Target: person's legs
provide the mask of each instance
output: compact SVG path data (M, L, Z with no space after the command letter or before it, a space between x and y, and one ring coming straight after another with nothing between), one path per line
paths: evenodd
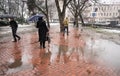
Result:
M17 31L17 27L15 30L15 35L18 39L19 41L21 39L20 36L19 37L16 33Z
M41 40L40 42L40 48L44 47L43 46L43 42Z
M18 39L19 40L22 38L16 34L15 35Z
M43 41L43 48L45 48L45 41Z
M40 48L45 48L45 41L40 41Z
M65 26L64 31L64 35L65 33L66 31L68 36L68 26Z
M65 27L63 27L62 29L63 37L65 33Z
M68 30L68 26L66 27L67 31L67 36L69 32Z
M16 30L14 29L12 29L12 33L14 41L15 43L17 41L16 36Z
M64 35L66 31L66 25L64 28Z

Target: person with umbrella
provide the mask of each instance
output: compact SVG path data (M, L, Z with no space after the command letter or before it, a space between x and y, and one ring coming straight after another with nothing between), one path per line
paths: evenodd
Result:
M13 42L17 42L17 38L16 40L17 37L19 41L21 38L21 37L16 34L18 26L17 22L13 19L15 18L10 18L10 22L9 23L12 30L12 34L14 39Z
M36 26L38 29L39 40L40 44L40 48L45 48L45 46L46 36L49 30L47 26L46 27L46 23L43 19L43 17L39 17L37 22L37 26Z

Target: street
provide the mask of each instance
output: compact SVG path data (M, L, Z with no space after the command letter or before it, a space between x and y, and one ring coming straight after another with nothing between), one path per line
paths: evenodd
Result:
M10 27L0 27L0 76L120 76L120 60L119 62L120 56L120 46L119 39L120 41L119 33L115 34L116 33L107 33L100 30L102 29L97 30L92 28L86 27L82 27L83 31L81 31L81 28L76 28L71 25L69 27L69 36L66 35L66 33L64 37L59 31L59 25L52 25L51 23L50 34L51 41L50 45L46 40L46 47L45 49L41 49L38 41L37 29L33 26L29 26L19 27L18 29L18 33L21 37L21 40L17 42L12 42L11 30Z

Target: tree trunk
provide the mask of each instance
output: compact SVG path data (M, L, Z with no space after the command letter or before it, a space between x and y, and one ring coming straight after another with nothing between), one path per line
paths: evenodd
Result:
M45 0L46 12L47 14L46 15L48 27L50 28L49 19L48 8L48 0Z
M81 20L82 24L82 26L85 26L83 18L80 12L79 15L79 16Z
M60 32L63 32L64 28L64 24L63 23L65 15L66 14L61 14L59 15L60 27Z
M47 14L46 18L48 26L48 28L50 28L49 17Z
M79 25L78 20L78 14L76 10L75 17L74 15L75 19L76 27L80 26Z
M63 21L65 16L66 6L64 4L62 11L61 10L59 4L59 0L55 0L56 5L58 13L59 20L60 22L59 21L60 25L60 32L63 32L64 26Z

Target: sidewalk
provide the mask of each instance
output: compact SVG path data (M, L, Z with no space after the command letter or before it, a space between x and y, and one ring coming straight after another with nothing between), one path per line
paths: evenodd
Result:
M104 61L100 60L95 61L94 58L94 56L92 56L92 52L93 51L89 50L86 51L86 42L86 34L84 31L82 32L78 29L71 27L69 29L69 36L65 35L64 37L59 31L59 25L58 27L54 26L52 26L50 30L50 34L51 42L49 46L47 42L46 43L46 48L44 49L40 49L38 40L37 31L37 30L33 32L21 34L20 35L22 39L16 43L12 42L10 37L4 38L0 44L0 76L120 76L113 71L115 70L111 67L107 67L105 64L104 66ZM90 55L92 57L86 57ZM91 51L89 54L88 51Z

